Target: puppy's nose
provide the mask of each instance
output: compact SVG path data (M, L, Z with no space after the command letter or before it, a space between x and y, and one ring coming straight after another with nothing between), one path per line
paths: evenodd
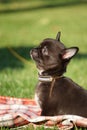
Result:
M33 57L37 57L38 55L37 49L35 48L30 51L30 55Z
M35 48L30 51L31 56L32 54L36 54L37 53L37 49Z

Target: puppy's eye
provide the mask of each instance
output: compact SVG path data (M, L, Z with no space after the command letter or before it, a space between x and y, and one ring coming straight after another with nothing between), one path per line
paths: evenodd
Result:
M48 51L46 45L42 50L42 54L44 55L48 55Z

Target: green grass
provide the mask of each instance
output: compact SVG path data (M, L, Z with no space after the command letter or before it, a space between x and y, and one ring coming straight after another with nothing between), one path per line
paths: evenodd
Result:
M64 1L66 0L59 1L55 0L50 2L45 0L44 1L38 0L37 1L33 0L28 0L20 2L20 0L19 1L13 0L13 2L11 1L7 3L0 3L0 95L16 97L29 98L33 98L34 94L35 86L38 80L37 77L37 71L34 63L31 59L29 55L30 49L38 45L44 38L49 37L55 38L58 31L61 31L62 33L61 39L64 44L68 47L74 46L78 46L80 50L78 55L72 60L68 67L67 73L65 75L69 76L70 77L76 82L82 86L86 89L87 89L87 4L86 0L70 0ZM29 61L29 65L22 62L11 54L7 48L8 46L12 47L19 54Z

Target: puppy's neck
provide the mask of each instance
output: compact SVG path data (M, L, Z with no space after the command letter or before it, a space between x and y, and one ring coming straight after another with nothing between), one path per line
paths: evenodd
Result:
M48 82L46 83L50 82L51 83L49 95L49 98L51 98L54 85L54 84L57 78L58 79L59 79L63 76L61 75L58 76L57 74L57 76L49 75L46 73L45 75L44 71L39 71L39 77L38 78L40 82Z
M38 78L40 82L51 82L50 90L49 94L49 98L51 98L52 93L55 81L57 80L55 79L59 79L63 76L58 76L54 77L50 76L43 76L39 75L39 78Z

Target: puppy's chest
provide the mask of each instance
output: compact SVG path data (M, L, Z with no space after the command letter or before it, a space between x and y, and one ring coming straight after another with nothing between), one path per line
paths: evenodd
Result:
M35 98L36 104L40 107L42 103L41 102L39 98L39 96L36 92L35 94Z
M47 102L49 96L50 88L51 84L49 83L45 83L39 82L36 87L35 96L35 100L37 104L37 105L42 106L42 103Z

